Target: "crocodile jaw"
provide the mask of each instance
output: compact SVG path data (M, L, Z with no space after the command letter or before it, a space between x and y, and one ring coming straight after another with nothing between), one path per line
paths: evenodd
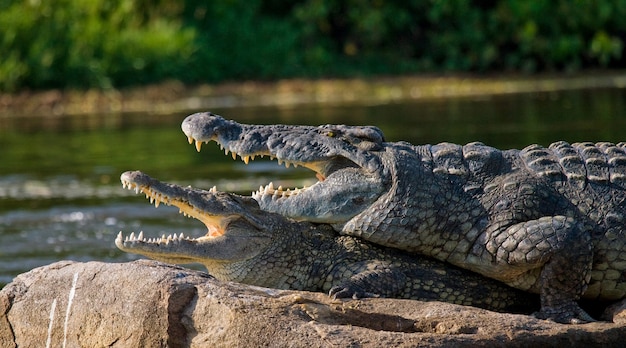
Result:
M245 164L258 157L268 157L287 167L303 166L313 171L318 181L310 187L287 189L276 187L271 183L261 187L251 195L263 210L280 214L296 220L337 224L345 223L376 201L387 189L381 163L376 151L384 151L382 135L379 130L371 127L327 126L314 127L310 126L265 126L240 124L210 113L198 113L187 117L183 122L182 128L190 144L195 143L196 150L200 151L202 144L214 141L224 150L226 155L231 154L234 160L238 155Z
M140 254L161 261L180 264L191 263L201 263L214 269L216 263L221 264L239 261L251 258L258 254L267 243L268 238L257 223L232 211L212 211L206 211L181 195L175 195L180 191L189 193L188 198L196 194L204 195L194 201L212 198L211 194L219 194L214 188L209 191L190 189L183 189L172 184L165 187L173 190L174 195L170 196L159 190L159 185L165 185L139 172L127 172L122 174L121 179L123 187L143 193L157 207L161 203L178 207L181 213L186 216L194 218L204 223L209 231L205 236L194 238L184 236L183 233L165 236L158 238L145 238L142 231L136 236L134 232L125 237L121 231L115 241L117 247L126 252Z

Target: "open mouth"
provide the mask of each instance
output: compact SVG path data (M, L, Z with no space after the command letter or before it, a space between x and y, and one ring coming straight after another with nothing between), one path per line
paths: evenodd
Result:
M197 238L186 236L182 233L165 235L155 238L145 238L142 231L136 236L134 232L124 238L121 231L117 238L126 242L139 242L159 244L168 244L173 242L190 241L200 241L204 239L217 237L224 234L228 225L232 218L227 215L211 215L197 208L183 197L172 197L157 191L148 184L140 184L132 181L130 177L133 173L130 174L124 173L121 178L122 186L127 189L134 191L138 194L143 193L156 208L162 203L166 205L178 207L180 213L187 217L193 218L202 222L207 228L207 234ZM208 193L217 193L216 188L214 186Z
M208 143L212 140L216 142L226 155L231 155L234 161L239 157L246 165L257 158L263 158L267 156L270 160L275 161L280 165L284 165L286 168L295 167L304 167L313 171L318 181L312 185L299 188L284 188L281 186L276 186L271 182L264 186L260 186L259 190L252 192L252 198L258 200L264 197L270 196L274 199L283 198L287 198L299 195L313 186L325 181L332 174L342 169L351 167L358 168L357 164L343 157L337 157L330 159L305 162L286 159L272 155L269 151L246 154L240 154L227 148L222 144L218 142L215 138L210 140L202 141L195 139L191 136L187 136L190 145L195 143L195 149L199 152L203 143Z

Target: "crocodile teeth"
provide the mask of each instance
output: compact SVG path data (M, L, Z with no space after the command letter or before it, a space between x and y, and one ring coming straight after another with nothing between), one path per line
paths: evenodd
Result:
M200 152L202 144L202 142L197 140L195 140L195 145L197 152Z
M285 190L281 185L276 189L271 181L267 186L260 186L258 191L252 192L252 196L260 197L261 196L273 196L274 198L285 197L289 197L297 195L304 191L307 187L301 188L303 189L297 188L292 189L288 188Z
M144 231L140 232L136 237L134 232L132 232L129 236L123 237L123 233L120 231L117 237L117 240L122 240L122 238L124 242L144 242L146 241L144 238L143 232Z
M185 236L182 232L177 235L175 232L172 236L171 234L167 236L163 234L160 238L144 238L143 230L136 236L133 231L129 236L124 237L122 232L120 231L116 239L125 243L137 243L139 242L151 244L162 244L177 243L181 241L194 241L197 239Z
M187 137L189 144L192 144L194 140L195 139L191 136L189 136Z

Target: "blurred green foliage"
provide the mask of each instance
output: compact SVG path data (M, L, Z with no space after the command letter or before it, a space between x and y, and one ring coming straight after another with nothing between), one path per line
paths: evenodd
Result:
M24 88L110 88L176 79L189 83L250 79L274 79L286 77L350 76L451 71L514 71L530 73L538 71L575 71L588 68L625 68L624 43L626 36L626 0L337 0L230 0L212 1L190 0L89 0L0 0L0 90L15 91Z

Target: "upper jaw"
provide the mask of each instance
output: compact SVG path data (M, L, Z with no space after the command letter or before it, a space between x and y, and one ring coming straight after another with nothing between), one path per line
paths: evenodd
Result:
M160 182L139 171L129 171L123 173L120 178L123 186L138 193L144 193L149 200L157 207L162 203L178 207L183 215L194 218L204 223L208 230L206 235L197 239L223 235L229 223L235 219L244 219L251 225L261 229L262 224L254 213L258 209L258 204L252 199L218 191L215 187L207 191L189 187L185 188L175 185ZM164 237L154 241L165 242L168 238ZM175 234L171 239L177 239Z
M226 155L231 154L234 160L239 156L246 164L258 157L269 157L277 160L279 164L307 167L323 177L328 176L338 160L343 165L361 167L367 170L375 170L376 166L369 163L374 159L367 153L374 148L381 148L383 139L382 132L373 127L327 126L254 125L240 124L209 112L191 114L182 123L181 128L187 137L190 144L195 143L196 150L200 151L202 144L215 140L224 151Z

